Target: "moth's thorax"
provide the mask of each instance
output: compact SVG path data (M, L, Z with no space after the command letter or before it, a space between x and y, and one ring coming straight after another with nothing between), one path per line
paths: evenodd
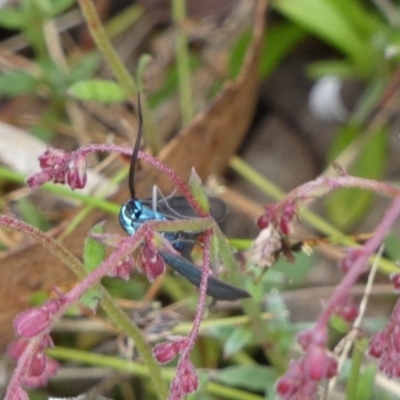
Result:
M119 220L123 228L129 235L133 235L142 224L149 221L159 220L168 220L163 214L153 210L149 207L143 205L141 201L137 199L130 199L122 206L119 215Z

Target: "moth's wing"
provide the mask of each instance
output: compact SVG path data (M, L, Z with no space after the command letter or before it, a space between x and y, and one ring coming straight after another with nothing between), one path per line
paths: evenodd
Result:
M175 196L170 198L162 198L157 201L157 212L164 214L169 219L176 219L183 218L198 217L198 215L184 196ZM178 249L181 252L182 256L190 260L191 259L190 254L192 250L194 243L201 232L180 232L177 240L182 239ZM215 197L209 197L210 207L210 214L222 228L221 224L227 216L228 210L226 203L220 199ZM142 201L143 205L153 208L152 199L146 199Z
M209 276L208 279L207 294L218 300L225 300L232 301L244 298L248 298L251 297L247 291L229 284L220 280L213 276ZM201 278L201 271L194 264L179 256L171 254L165 251L160 250L159 253L163 260L198 288L200 286Z
M176 196L166 199L159 199L157 203L157 211L162 213L171 219L177 219L181 217L185 218L192 217L197 217L198 215L184 196ZM210 209L210 213L212 217L216 220L218 224L222 222L226 217L228 213L228 209L226 203L222 200L216 197L209 197ZM149 207L152 207L152 199L143 199L143 204Z
M215 197L209 197L210 209L210 213L211 215L220 226L223 223L226 218L228 214L228 209L227 205L224 201L219 198Z

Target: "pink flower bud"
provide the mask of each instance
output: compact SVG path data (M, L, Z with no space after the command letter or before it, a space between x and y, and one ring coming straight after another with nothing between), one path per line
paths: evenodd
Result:
M190 360L184 360L179 367L180 369L179 373L180 377L180 382L182 390L186 394L194 393L198 388L198 384L199 384L197 375L194 367Z
M9 345L7 352L10 357L15 360L18 360L19 358L25 350L27 345L28 345L28 340L27 340L23 338L19 338Z
M32 376L42 376L45 370L46 366L46 356L44 352L39 352L34 354L31 360L29 371L29 375Z
M15 318L14 323L14 327L17 334L19 336L27 338L31 338L42 332L47 329L50 325L51 319L52 314L48 308L44 307L36 307L28 310L20 314Z
M358 316L359 312L359 310L358 306L353 303L349 303L342 307L341 307L337 310L337 314L346 322L351 324L355 321Z
M165 272L165 265L163 260L158 254L156 250L145 243L142 247L141 251L137 260L138 264L138 268L146 274L150 282L153 282L156 277L161 274Z
M294 380L290 378L286 377L282 377L284 378L279 379L276 385L276 391L279 396L286 399L287 398L293 394L297 388L297 386Z
M110 277L114 277L122 279L126 281L128 281L130 277L130 274L134 266L134 261L133 257L129 255L120 263L107 274Z
M395 273L390 275L390 279L392 282L394 286L394 290L396 294L400 293L400 275L399 273Z
M153 355L155 359L156 359L158 363L163 364L169 363L171 361L176 357L178 353L179 347L177 343L171 342L164 342L156 345L153 349Z
M33 189L38 187L51 180L52 178L49 172L44 171L39 173L35 174L27 179L26 181L29 187Z
M386 336L383 331L380 331L375 334L371 337L368 352L369 355L376 358L381 358L388 344L386 337Z
M336 360L328 355L326 349L322 347L318 346L314 346L310 348L304 360L304 368L305 372L310 379L316 381L320 381L320 380L333 377L336 373L337 368L337 364Z
M87 178L86 172L87 166L86 156L80 152L76 158L72 158L68 166L68 170L66 174L66 179L68 184L71 188L73 190L77 188L79 189L83 188L86 184Z
M258 226L260 230L267 228L270 222L270 218L266 214L262 214L257 220L257 226Z

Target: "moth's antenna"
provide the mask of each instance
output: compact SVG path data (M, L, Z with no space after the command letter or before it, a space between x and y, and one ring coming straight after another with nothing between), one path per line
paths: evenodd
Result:
M138 117L139 121L138 130L137 136L132 155L128 180L129 184L129 188L132 200L136 198L135 191L134 177L138 156L139 149L140 147L143 129L143 119L142 110L141 106L140 93L138 93Z

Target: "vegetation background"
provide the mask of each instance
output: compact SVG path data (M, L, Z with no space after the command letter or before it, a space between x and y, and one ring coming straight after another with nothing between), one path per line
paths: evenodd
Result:
M211 191L224 199L231 209L224 231L239 255L250 248L259 231L255 221L264 211L263 205L277 200L292 189L319 176L352 175L399 184L399 161L400 7L392 0L276 0L268 2L247 0L193 1L142 0L133 2L101 0L93 2L114 50L99 51L87 27L91 17L80 12L88 1L60 0L22 0L3 3L0 10L0 185L2 214L15 216L57 238L78 257L83 258L87 233L98 220L107 219L106 231L121 233L116 216L122 203L129 197L127 186L128 161L116 155L90 155L89 188L73 192L64 187L47 184L36 192L26 188L25 179L38 170L37 157L48 145L70 151L88 143L115 143L132 147L137 129L132 93L141 92L144 98L145 148L187 180L193 166ZM339 189L313 205L312 213L302 212L291 239L293 243L312 237L328 237L311 255L299 252L290 263L284 256L266 273L242 266L243 281L256 282L254 295L267 334L260 340L239 304L222 302L210 308L191 359L200 373L200 389L192 399L274 399L276 379L286 371L289 360L299 358L300 351L295 339L297 332L311 326L344 274L336 265L344 256L349 237L372 232L388 206L388 200L357 189ZM65 361L61 369L47 387L30 392L31 399L77 395L92 390L116 399L152 399L157 397L132 343L104 322L101 314L94 316L84 307L77 307L57 325L52 356ZM18 312L47 299L54 285L66 291L76 278L43 248L17 233L2 229L0 233L0 344L4 350L13 336L12 321ZM198 297L191 287L171 273L151 285L138 273L128 282L104 281L105 285L142 329L147 340L155 344L167 334L188 334ZM335 386L321 391L321 397L336 399L399 399L400 385L382 376L373 360L362 356L364 348L346 359ZM397 271L399 240L395 230L387 239L383 263L370 294L370 302L359 331L367 338L386 324L396 298L387 275ZM154 183L167 195L175 188L164 175L141 162L137 176L139 197L149 197ZM352 324L339 317L330 320L330 350L351 330ZM357 305L365 292L366 276L351 290ZM4 356L2 378L5 387L14 365ZM162 366L169 381L175 368ZM132 370L124 360L132 360Z

